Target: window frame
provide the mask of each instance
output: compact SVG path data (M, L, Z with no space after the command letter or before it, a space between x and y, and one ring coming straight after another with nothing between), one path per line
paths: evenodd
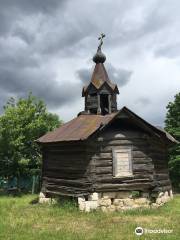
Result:
M132 147L125 147L127 148L112 149L113 161L113 177L116 178L131 177L133 177L133 167L132 163L133 165L132 160ZM117 160L118 162L116 155L118 153L128 153L129 157L128 161L129 163L129 173L128 173L124 175L120 174L122 173L118 174L117 169Z

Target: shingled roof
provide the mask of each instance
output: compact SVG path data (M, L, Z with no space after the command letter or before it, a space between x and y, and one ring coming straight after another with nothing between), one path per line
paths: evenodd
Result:
M112 91L117 91L115 92L119 93L117 85L110 81L110 80L107 73L103 63L98 63L97 65L96 63L92 76L91 81L89 85L84 87L83 90L83 94L81 95L84 95L91 83L96 89L100 89L105 83L109 86Z
M100 115L80 115L72 120L64 124L58 128L53 131L48 133L41 137L36 141L39 143L51 143L55 142L72 141L82 141L87 139L94 133L98 130L102 130L103 129L111 123L116 117L121 115L123 113L127 114L130 118L134 120L137 125L141 125L145 130L152 132L157 136L161 138L161 137L169 141L170 142L177 142L171 135L164 130L158 128L150 124L125 107L123 107L123 108L115 113L109 114L104 116Z

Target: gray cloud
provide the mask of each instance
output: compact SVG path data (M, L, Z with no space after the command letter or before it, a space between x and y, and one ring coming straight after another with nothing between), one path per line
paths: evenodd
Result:
M131 78L131 76L133 72L129 70L120 68L115 68L113 65L109 64L107 66L107 70L110 78L111 80L119 85L119 87L122 87L128 84Z
M68 0L67 1L63 0L37 0L39 1L34 0L28 1L30 0L12 0L14 1L9 0L3 1L5 0L0 0L0 7L1 5L0 12L0 34L6 34L11 31L11 30L13 26L19 20L23 20L24 16L35 15L40 13L42 14L49 15L53 14L53 12L60 8L62 8L63 9Z
M33 14L38 12L49 13L50 13L55 10L59 7L61 6L62 7L65 2L65 0L37 0L39 1L34 0L28 1L30 0L12 0L14 1L8 0L5 1L3 0L0 1L1 9L5 10L4 11L4 12L9 9L14 10L18 10L25 11L26 15L28 13Z
M64 81L59 82L56 78L57 77L51 65L46 66L45 58L43 56L44 53L53 52L53 54L57 54L57 50L61 49L65 52L64 46L70 44L79 40L78 34L74 36L73 28L69 28L66 34L63 33L64 29L64 25L59 21L60 17L57 17L56 12L60 13L63 12L68 1L51 0L33 1L20 0L10 1L0 1L1 6L0 11L0 50L1 54L0 59L0 92L1 96L0 103L0 108L2 112L2 107L10 96L14 96L23 97L27 95L30 90L33 94L44 99L50 108L53 109L61 106L75 100L82 90L78 83L74 82L68 83ZM58 29L53 26L58 26L58 22L60 27ZM72 36L68 39L69 32ZM47 58L47 62L51 59Z
M81 89L78 83L60 83L54 80L55 78L52 72L48 72L47 70L43 69L40 70L35 68L25 69L23 71L19 71L19 69L4 69L0 68L0 79L1 87L0 92L1 98L0 105L1 109L2 107L10 96L16 96L23 97L27 96L28 92L31 91L34 95L39 97L43 99L51 109L54 109L75 100L80 94Z
M83 85L87 85L91 79L92 70L90 69L82 68L84 69L80 69L76 71L76 74L79 79L80 79L83 84Z
M173 58L171 59L176 58L180 56L180 42L177 43L172 45L167 45L160 48L155 51L155 56L158 57L162 57Z
M139 104L143 106L147 106L147 105L151 104L151 100L149 98L145 97L140 97L134 102L137 104Z

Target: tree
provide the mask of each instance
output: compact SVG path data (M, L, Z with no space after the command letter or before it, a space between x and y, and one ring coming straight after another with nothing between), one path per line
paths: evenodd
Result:
M169 103L167 106L167 113L165 123L165 128L169 133L173 135L178 142L180 142L180 93L178 93L175 97L174 101ZM177 189L180 189L180 143L179 143L174 146L170 148L169 155L169 160L170 174L172 181L173 186Z
M9 178L14 177L18 179L22 176L35 174L35 172L40 170L41 164L41 155L40 148L35 140L47 132L52 130L61 124L61 122L57 115L49 113L46 108L46 106L43 101L35 97L30 93L26 99L21 98L16 101L12 98L8 101L4 108L4 113L0 117L0 176Z

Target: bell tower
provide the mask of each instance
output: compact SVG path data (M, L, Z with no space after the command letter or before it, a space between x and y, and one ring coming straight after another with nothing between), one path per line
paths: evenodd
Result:
M82 96L85 97L85 110L86 114L98 114L103 115L110 114L117 111L117 104L116 97L119 92L117 85L111 82L104 66L104 63L106 59L106 56L102 53L101 48L105 34L101 34L101 36L97 39L101 41L100 42L96 53L93 58L93 60L96 64L92 75L90 83L87 86L83 87Z

